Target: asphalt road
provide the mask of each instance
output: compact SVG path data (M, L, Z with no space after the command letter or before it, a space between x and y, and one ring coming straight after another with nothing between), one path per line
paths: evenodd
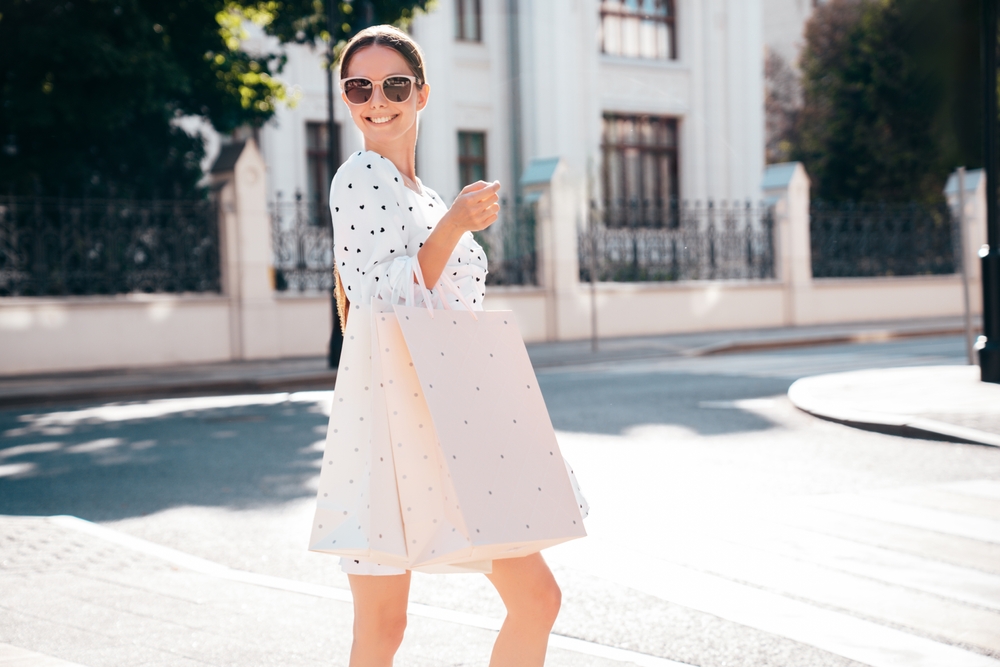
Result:
M592 505L588 538L546 552L564 588L564 607L554 632L562 636L705 667L765 665L1000 665L1000 575L1000 449L907 439L826 423L796 410L784 396L790 383L802 376L862 368L963 363L964 345L958 337L689 358L670 358L546 369L538 375L561 445ZM305 551L330 393L175 399L0 413L0 516L71 515L232 568L308 584L347 588L334 559ZM60 645L14 588L68 585L45 563L32 567L32 530L13 529L0 554L0 641L95 665L132 664L139 641L116 652ZM485 664L490 634L451 643L460 620L412 624L397 664ZM502 605L482 576L414 576L411 601L452 612L502 619ZM345 637L330 645L312 611L294 633L299 658L242 658L241 664L344 664ZM628 664L617 658L553 650L552 664ZM237 664L191 652L160 664ZM341 630L349 626L349 604L326 601ZM294 617L304 605L282 598L281 615ZM55 596L51 614L66 614ZM99 591L83 597L96 605Z

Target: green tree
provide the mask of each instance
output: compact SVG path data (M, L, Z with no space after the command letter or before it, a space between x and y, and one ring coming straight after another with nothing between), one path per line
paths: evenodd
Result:
M242 0L0 0L0 193L42 191L47 194L114 193L124 196L193 194L200 176L199 161L205 153L201 140L177 128L173 121L184 115L202 115L222 134L244 125L261 126L290 96L278 77L285 60L281 47L266 53L251 53L243 48L248 23L256 24L280 43L311 43L328 40L326 6L324 0L303 0L246 2ZM359 0L338 3L334 38L340 43L358 30L373 23L406 23L428 0Z
M803 105L797 117L792 158L803 161L813 180L815 197L828 200L938 201L948 172L960 164L971 166L979 162L978 135L979 103L974 83L979 71L975 23L978 19L975 0L834 0L817 8L806 29L806 43L801 58Z

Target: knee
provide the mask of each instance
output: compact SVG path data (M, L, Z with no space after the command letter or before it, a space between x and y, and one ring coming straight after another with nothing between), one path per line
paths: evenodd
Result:
M377 612L360 615L356 614L354 625L354 637L355 641L370 647L376 647L380 650L384 650L390 655L394 654L402 642L407 622L406 612L392 612L381 610Z
M521 620L551 628L555 621L561 606L561 591L554 579L549 579L543 582L537 582L518 600L517 609L508 608L509 615Z
M560 588L554 579L536 589L535 595L538 612L550 623L554 623L560 609L562 596Z

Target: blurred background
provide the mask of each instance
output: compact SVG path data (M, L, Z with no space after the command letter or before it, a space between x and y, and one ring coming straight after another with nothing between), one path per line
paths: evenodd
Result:
M348 581L333 558L307 551L341 345L331 294L332 232L326 197L335 168L364 144L339 96L335 58L349 38L368 25L395 22L424 48L432 100L421 116L416 172L448 201L475 179L502 181L501 219L478 237L489 255L487 308L515 312L558 438L591 506L586 538L545 550L564 595L547 658L549 667L916 667L1000 667L1000 329L1000 225L997 218L996 0L0 0L0 663L9 665L270 665L315 667L348 662L353 616ZM482 576L413 576L408 631L396 663L406 667L485 664L505 608Z
M350 36L367 25L388 21L406 28L425 48L433 100L421 117L418 174L447 200L476 179L499 179L503 185L503 217L480 238L490 254L490 307L514 309L529 342L961 316L965 298L974 317L982 308L977 251L986 240L982 149L978 2L971 0L712 0L523 0L188 2L96 0L87 2L9 2L0 20L0 375L247 360L326 356L334 367L339 350L330 299L332 250L327 198L331 174L363 142L338 96L338 70L327 67Z

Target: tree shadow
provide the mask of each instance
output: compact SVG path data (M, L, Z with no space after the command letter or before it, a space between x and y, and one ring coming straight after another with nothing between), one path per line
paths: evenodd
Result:
M287 401L213 407L213 399L175 399L188 409L153 415L127 408L168 404L170 400L127 405L125 410L100 412L108 406L44 413L22 411L0 412L0 513L19 515L70 514L95 521L113 521L186 505L218 506L239 509L275 504L312 495L323 453L322 446L328 418L320 401Z
M538 377L554 427L562 431L620 435L636 426L656 424L681 426L701 435L709 436L765 430L776 427L775 423L761 414L734 406L729 409L710 409L705 406L710 402L718 406L727 402L775 396L786 394L791 381L783 378L775 378L670 372L626 373L588 372L546 373Z
M0 412L0 514L21 515L71 514L94 521L114 521L187 505L224 507L235 510L274 505L312 496L321 465L330 393L316 392L300 400L286 400L280 396L192 398L87 407L45 412L24 410ZM655 372L623 374L596 372L544 373L539 379L554 425L557 430L619 435L635 426L655 424L676 425L706 436L771 429L776 424L758 413L742 409L705 409L704 401L722 402L784 394L791 383L785 379Z

